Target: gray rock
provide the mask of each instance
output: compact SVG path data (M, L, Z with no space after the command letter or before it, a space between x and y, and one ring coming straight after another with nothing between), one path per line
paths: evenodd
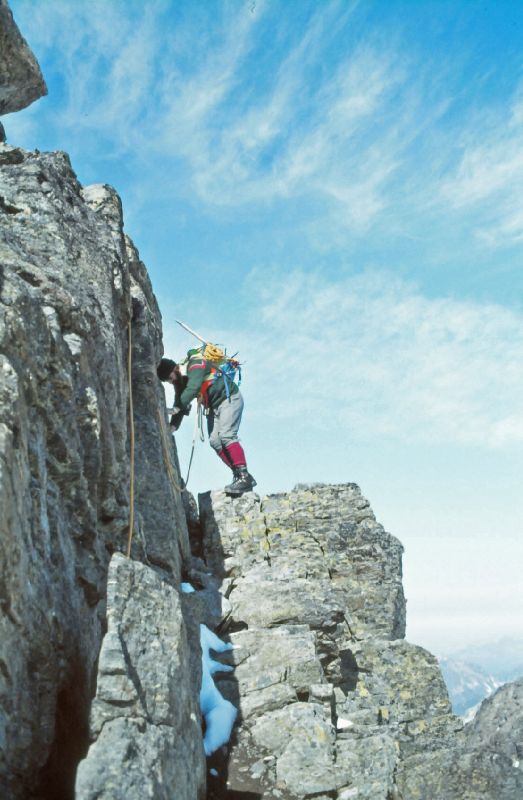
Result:
M265 750L276 756L276 776L277 784L293 796L303 797L333 791L347 779L342 770L336 769L334 761L334 739L332 727L323 707L315 703L302 703L298 702L276 711L267 713L254 723L252 730L253 741L261 750Z
M457 736L449 739L437 750L431 753L416 754L406 759L398 773L398 784L405 798L420 798L424 800L438 796L445 800L519 800L523 795L523 678L513 683L504 685L493 695L484 701L473 721Z
M38 64L35 57L22 36L15 22L11 11L6 0L0 0L0 51L1 55L0 68L0 115L21 110L48 92Z
M215 573L223 575L231 571L230 558L240 562L242 581L237 581L230 595L234 618L249 625L260 626L294 622L308 622L314 627L339 625L358 636L377 635L393 639L403 637L405 628L405 605L401 580L401 544L376 522L368 503L354 484L337 487L323 486L296 490L288 495L269 496L261 501L253 492L233 500L219 491L199 496L204 531L203 545L206 562ZM257 601L260 591L267 599L262 605Z
M201 495L202 551L208 567L223 580L221 588L230 599L229 638L236 648L222 660L235 666L235 671L219 677L220 690L241 709L240 723L229 753L230 788L241 793L248 786L262 798L355 797L367 800L389 800L400 797L397 776L405 762L421 754L430 761L461 735L462 721L452 716L447 691L436 659L426 651L404 641L405 605L401 582L401 545L377 523L366 499L355 484L335 486L321 484L300 486L290 493L261 498L251 493L234 500L217 491ZM416 793L405 793L403 800L416 800ZM237 626L245 626L249 629L233 632ZM245 769L251 783L245 783Z
M316 652L314 633L305 625L297 626L283 626L272 630L254 631L241 631L230 635L229 639L235 649L221 656L221 662L235 666L234 673L226 673L219 682L220 689L224 695L238 706L244 719L277 709L310 694L312 686L324 679L323 670Z
M130 516L128 324L131 319L135 433L135 520L132 556L156 567L175 585L180 581L184 561L190 557L173 441L166 431L163 393L154 370L161 353L161 320L145 268L123 230L120 200L110 186L80 187L65 153L38 154L3 145L0 151L0 367L0 671L2 712L0 716L0 795L18 800L45 786L59 796L72 791L75 766L87 749L89 702L104 625L107 570L112 551L126 551Z
M198 505L193 495L188 490L184 489L182 493L182 500L187 523L192 554L196 557L200 558L202 554L201 529L199 515Z
M203 796L205 792L205 759L203 750L197 688L200 677L193 681L190 649L178 593L149 568L117 554L111 560L108 583L107 612L108 629L101 647L96 695L91 712L91 734L94 741L85 760L79 764L75 793L78 800L107 800L151 798L189 800Z
M398 751L394 737L387 733L381 732L374 735L352 741L342 740L337 742L336 753L336 763L340 770L344 770L348 778L347 784L339 789L338 800L348 800L353 797L362 800L375 800L380 797L389 800L396 800L395 793L395 775L398 763Z

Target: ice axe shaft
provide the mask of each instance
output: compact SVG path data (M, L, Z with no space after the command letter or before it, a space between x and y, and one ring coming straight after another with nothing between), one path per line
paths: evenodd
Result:
M177 323L196 338L202 342L202 343L207 344L208 340L205 339L193 330L187 325L179 320L175 320Z

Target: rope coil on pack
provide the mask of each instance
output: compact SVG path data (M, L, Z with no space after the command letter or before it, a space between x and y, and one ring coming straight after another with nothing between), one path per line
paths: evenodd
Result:
M188 351L187 357L183 363L187 362L191 356L198 354L205 359L211 362L217 371L216 378L223 376L227 399L230 393L228 383L234 381L238 372L238 387L241 383L241 363L236 359L237 353L232 356L228 356L225 347L208 341L180 320L176 320L177 323L202 343L200 347Z

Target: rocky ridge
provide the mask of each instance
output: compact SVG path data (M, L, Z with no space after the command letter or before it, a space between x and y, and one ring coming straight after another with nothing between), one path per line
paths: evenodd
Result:
M225 673L218 682L223 694L239 706L241 719L227 764L222 765L214 791L217 797L227 796L227 791L249 791L262 798L355 797L376 800L402 796L397 770L413 754L431 752L463 727L461 721L451 715L447 692L435 656L404 641L405 607L401 579L401 544L377 523L369 504L355 484L298 486L293 492L260 499L252 493L234 501L218 492L200 496L203 553L206 563L221 582L220 589L228 603L222 627L235 647L230 656L221 659L236 666L234 674Z
M504 686L483 704L474 722L466 726L450 710L450 703L437 659L425 650L404 640L405 608L401 579L401 544L379 524L356 484L335 485L298 485L293 492L260 498L252 493L235 500L215 491L199 496L201 528L198 532L193 504L186 503L191 519L191 548L203 558L208 571L206 592L211 584L221 593L221 620L216 627L235 646L231 653L220 656L223 664L235 666L234 673L224 672L217 680L222 693L239 708L239 723L229 750L214 755L209 797L296 800L315 799L412 800L516 800L522 794L523 680Z
M220 690L240 709L239 723L230 746L212 757L207 797L345 800L355 797L376 800L517 800L523 791L521 763L522 681L503 687L484 704L472 726L465 726L449 713L448 697L434 656L404 641L405 604L401 582L401 544L379 525L357 486L298 486L293 492L261 499L252 493L234 501L216 492L200 496L200 515L193 499L181 489L175 446L167 432L163 394L154 370L162 351L160 314L144 265L124 230L120 199L109 186L81 187L65 153L40 153L0 144L0 707L0 793L11 800L143 800L201 800L207 792L198 695L201 678L199 624L203 622L236 645L230 654L219 656L236 671L219 675ZM0 0L0 111L14 111L46 90L35 61L14 24L5 0ZM131 558L125 558L131 508L131 394L136 441L134 522ZM196 592L181 594L181 579L190 580Z

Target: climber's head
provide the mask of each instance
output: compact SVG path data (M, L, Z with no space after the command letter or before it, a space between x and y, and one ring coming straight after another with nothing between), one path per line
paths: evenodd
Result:
M162 358L157 368L157 374L160 380L164 382L174 383L178 370L178 364L174 361L170 359L166 358Z

